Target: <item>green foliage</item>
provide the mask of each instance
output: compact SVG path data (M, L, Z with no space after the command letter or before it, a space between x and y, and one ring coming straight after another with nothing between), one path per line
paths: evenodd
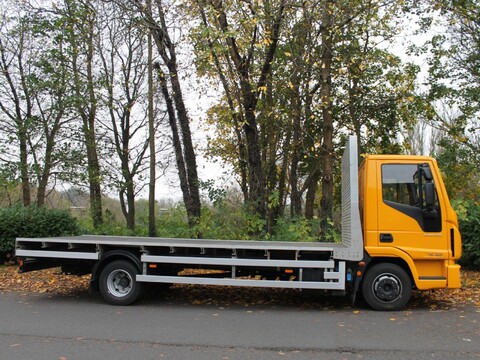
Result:
M100 224L96 227L93 226L93 222L89 219L82 222L81 225L84 234L100 235L121 236L144 236L144 234L139 230L134 233L129 229L126 226L124 222L105 222Z
M320 227L320 220L316 218L309 220L299 217L293 219L281 217L277 220L271 234L267 234L265 230L266 221L248 211L248 207L231 201L228 197L215 196L214 204L204 204L202 208L202 215L199 223L193 228L189 227L185 207L181 203L162 208L157 215L156 225L158 237L169 238L191 238L201 233L203 239L246 240L285 241L298 242L312 242L319 241ZM91 219L87 219L82 222L83 231L90 234L128 236L148 236L148 223L145 216L140 215L137 221L137 225L134 233L128 230L123 220L118 220L112 216L108 216L106 211L105 218L105 223L96 229L92 225ZM340 235L334 231L327 237L327 241L339 241ZM214 193L218 195L219 191Z
M224 239L249 240L253 238L251 234L263 234L265 226L265 221L254 215L248 213L244 207L231 204L221 201L212 206L204 205L202 209L202 215L199 224L192 228L188 227L186 211L183 205L178 205L170 208L157 216L157 232L159 237L190 238L200 234L206 239ZM261 239L263 236L255 236L253 239Z
M430 54L428 61L429 69L428 83L430 88L429 93L430 100L436 102L433 106L435 110L431 115L433 127L440 129L447 134L447 143L446 150L451 152L450 157L457 155L460 160L468 159L467 163L462 165L461 171L468 170L468 162L474 165L480 154L480 124L479 120L480 108L480 74L478 70L480 66L480 19L478 15L480 11L480 2L473 0L457 1L453 2L441 0L432 1L435 10L441 9L441 34L436 34L428 43ZM462 179L463 173L456 174L455 180ZM465 183L458 182L459 191ZM438 103L442 104L445 109L439 108Z
M203 205L202 216L199 224L193 230L188 227L186 212L182 205L174 206L163 212L157 218L157 231L159 237L188 238L199 233L206 239L262 240L271 241L310 242L318 241L320 232L320 219L308 220L302 217L292 219L281 217L277 220L271 235L265 232L266 221L248 211L247 207L229 203L227 199L212 206ZM340 240L339 232L333 232L326 240L334 242Z
M188 223L187 213L185 208L183 205L177 204L162 212L157 216L156 226L157 232L158 237L186 238L190 238L194 234L195 230L189 228Z
M341 242L341 234L336 229L332 221L328 221L328 227L327 225L328 234L322 237L322 232L321 219L317 218L310 219L306 219L302 217L297 217L292 219L288 218L280 218L278 219L274 228L274 233L269 240L278 241L303 242L317 242L321 241L330 242Z
M455 199L462 199L476 201L480 201L480 195L478 190L480 183L480 178L479 174L480 166L480 154L471 148L448 138L444 138L439 143L441 149L436 156L437 160L442 171L442 176L450 198Z
M480 269L480 204L472 201L458 201L453 204L457 212L462 239L463 247L463 252L460 264L465 267L468 268Z
M245 216L244 209L240 207L236 209L230 205L220 204L222 205L210 207L204 206L202 213L202 218L199 225L199 229L204 238L215 239L225 239L246 240L250 239L249 233L253 232L248 230L251 224Z
M299 218L291 219L279 218L275 226L274 233L270 240L279 241L308 242L312 242L316 241L316 239L313 232L314 228L319 228L319 221L315 219L311 221L303 218Z
M206 191L208 196L209 201L215 206L218 206L223 204L227 193L225 189L215 187L215 180L211 179L210 180L204 181L200 181L200 186L198 187L202 190Z
M34 206L26 207L20 206L8 207L0 210L0 252L8 252L14 249L15 238L20 237L51 237L58 236L77 235L81 232L76 219L71 216L70 213L62 210L50 209L43 207L38 208Z

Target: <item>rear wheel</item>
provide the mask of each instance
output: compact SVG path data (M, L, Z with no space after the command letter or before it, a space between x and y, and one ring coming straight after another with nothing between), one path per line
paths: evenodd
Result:
M139 273L137 269L131 262L124 260L117 260L105 266L100 275L100 292L104 300L108 303L114 305L127 305L131 304L139 299L142 293L142 284L136 281L136 275Z
M412 290L412 284L409 276L404 269L397 265L385 263L376 265L367 271L363 280L362 287L362 294L364 299L373 309L382 311L391 310L401 310L407 304L410 299Z

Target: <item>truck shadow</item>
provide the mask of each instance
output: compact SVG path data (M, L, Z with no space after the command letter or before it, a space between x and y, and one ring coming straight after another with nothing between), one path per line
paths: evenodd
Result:
M349 297L327 295L321 291L286 289L252 288L244 288L224 286L180 285L175 285L168 287L162 284L150 284L147 289L139 305L199 305L213 306L226 308L233 307L281 307L303 309L332 310L346 309L357 310L371 310L359 295L354 305ZM413 291L412 298L404 310L408 311L417 309L430 311L455 309L463 305L434 291ZM103 302L99 293L90 293L87 287L80 287L72 289L67 289L45 293L31 294L35 296L44 295L44 297L53 301L75 301L101 303Z
M202 305L211 305L225 308L242 306L291 307L305 309L322 309L327 310L338 309L371 310L359 295L356 300L354 305L349 297L327 295L321 291L286 289L252 288L245 288L221 286L185 285L174 285L168 288L159 284L151 284L141 302L143 304L163 304ZM414 291L411 300L404 310L449 310L462 305L439 297L434 292Z
M167 289L163 286L152 284L141 302L147 304L164 303L189 305L212 305L225 308L242 306L243 307L256 306L277 307L290 307L311 309L334 308L351 308L355 307L348 298L341 296L335 296L327 295L321 292L289 289L253 288L244 288L224 286L180 285L174 285Z

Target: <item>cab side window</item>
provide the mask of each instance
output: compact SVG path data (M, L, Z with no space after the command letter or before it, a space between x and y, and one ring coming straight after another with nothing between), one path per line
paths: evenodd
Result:
M386 201L411 206L415 206L419 205L419 196L415 177L417 170L417 165L407 165L391 164L382 166L382 186L383 200Z
M441 231L441 211L431 172L428 164L386 164L382 166L382 197L385 204L416 220L422 229L427 232L437 232ZM426 186L429 186L430 191L428 196Z

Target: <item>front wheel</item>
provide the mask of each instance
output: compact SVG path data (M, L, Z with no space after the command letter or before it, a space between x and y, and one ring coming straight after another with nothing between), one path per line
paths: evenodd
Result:
M101 295L106 302L113 305L129 305L136 301L140 298L142 291L142 284L136 281L136 276L138 272L137 268L130 262L125 260L117 260L105 266L100 275L100 281L99 286Z
M404 269L397 265L385 263L376 265L367 271L363 280L362 287L362 293L365 300L369 306L376 310L384 311L401 310L407 304L410 299L412 291L412 284L409 276Z

